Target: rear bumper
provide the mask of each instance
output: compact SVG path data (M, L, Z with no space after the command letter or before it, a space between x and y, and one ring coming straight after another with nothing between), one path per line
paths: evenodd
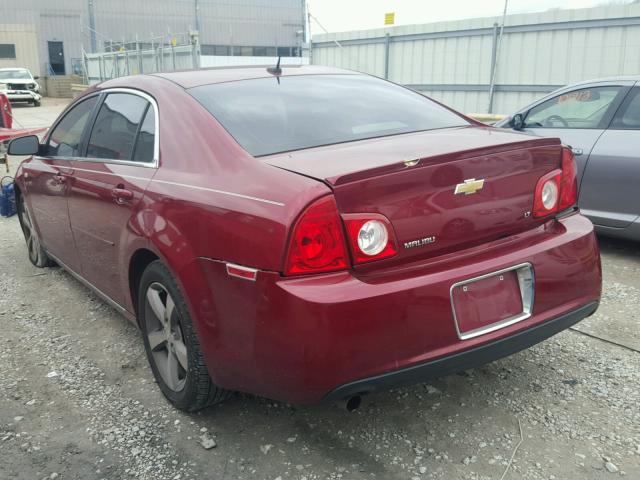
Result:
M470 350L461 352L432 361L387 373L348 383L333 390L325 397L325 401L337 401L358 394L375 392L382 389L395 388L422 382L432 379L449 375L480 366L523 350L536 344L572 326L595 312L598 308L599 302L591 302L577 309L535 326Z
M445 256L365 274L346 272L287 279L276 273L259 271L255 282L227 276L224 262L200 258L191 270L180 275L194 312L204 355L212 377L219 386L294 403L313 403L362 390L373 379L416 369L439 376L461 368L467 368L516 351L557 332L593 312L601 294L601 270L598 246L590 220L576 214L527 232ZM522 264L531 264L535 275L535 300L531 316L518 322L473 338L461 339L457 332L450 300L450 289L455 283ZM399 382L422 380L419 374L410 381L408 374L399 373ZM457 356L491 345L502 345L473 353ZM536 331L526 340L519 333ZM541 330L533 329L546 324L553 325Z

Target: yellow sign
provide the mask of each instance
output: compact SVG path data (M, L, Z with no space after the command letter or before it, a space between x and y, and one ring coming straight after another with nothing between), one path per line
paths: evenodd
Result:
M171 45L175 47L176 45L177 47L177 39L178 38L175 37L171 38Z
M387 25L394 25L395 21L395 12L391 12L389 13L385 13L385 17L384 24Z

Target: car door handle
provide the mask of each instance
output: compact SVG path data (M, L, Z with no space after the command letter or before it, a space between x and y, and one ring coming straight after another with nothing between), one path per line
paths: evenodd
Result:
M114 188L111 192L112 197L115 199L116 203L120 204L124 204L133 199L134 196L132 191L121 188Z
M575 156L579 156L583 154L583 149L581 148L575 148L575 147L571 149L573 153Z

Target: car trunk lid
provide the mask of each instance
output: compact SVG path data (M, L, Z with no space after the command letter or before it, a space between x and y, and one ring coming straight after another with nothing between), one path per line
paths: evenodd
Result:
M442 254L493 240L532 228L542 221L531 216L535 186L539 178L560 165L561 147L558 139L540 138L482 127L466 127L393 136L310 149L263 157L268 164L323 181L332 188L341 214L370 212L385 215L392 224L399 246L399 253L391 261L406 260Z

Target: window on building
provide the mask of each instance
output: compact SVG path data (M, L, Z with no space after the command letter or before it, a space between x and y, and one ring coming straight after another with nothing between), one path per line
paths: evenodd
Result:
M291 55L291 47L278 47L277 50L277 56L288 57L292 56Z
M0 59L15 59L16 57L15 44L0 44Z
M256 56L267 56L267 48L265 47L253 47L253 55Z
M201 54L204 55L229 56L231 47L224 45L201 45Z

